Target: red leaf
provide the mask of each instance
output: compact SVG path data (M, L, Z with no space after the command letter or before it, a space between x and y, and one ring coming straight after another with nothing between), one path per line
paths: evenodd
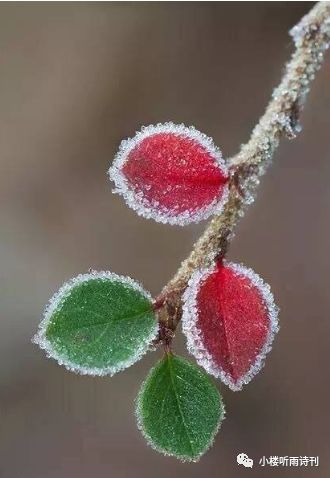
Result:
M210 373L219 378L233 390L240 390L244 384L248 383L263 365L265 356L270 349L274 336L278 329L277 316L277 310L269 287L252 270L236 264L218 262L214 267L195 273L191 279L184 296L183 329L187 337L188 347L199 363Z
M151 126L142 129L134 138L122 142L118 153L110 170L110 177L115 183L117 192L123 195L129 206L136 210L140 215L166 223L183 225L193 222L198 222L221 210L227 198L228 188L228 173L220 152L214 145L212 140L192 127L187 128L182 125L175 125L170 122L163 125Z

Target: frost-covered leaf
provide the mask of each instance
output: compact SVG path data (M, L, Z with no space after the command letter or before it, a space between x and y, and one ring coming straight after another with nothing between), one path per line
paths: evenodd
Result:
M50 301L45 311L44 316L34 340L46 353L68 369L82 374L97 375L111 375L135 363L147 350L151 341L157 336L158 327L152 307L151 297L141 286L131 279L108 272L93 272L87 274L79 275L63 285Z
M256 274L252 270L238 264L218 262L215 266L195 273L192 277L184 296L184 309L182 321L183 330L187 338L188 349L196 358L198 363L210 373L219 378L233 390L240 390L262 367L266 354L270 350L274 335L278 331L277 311L272 294L268 285Z
M219 392L206 373L183 358L170 354L165 354L164 358L158 362L149 374L142 386L137 399L137 414L138 426L150 445L159 452L176 457L185 461L197 461L202 454L211 446L224 415L224 409Z
M228 195L228 172L219 150L214 144L212 140L192 127L170 123L145 127L133 138L122 142L113 164L109 171L111 179L115 182L116 187L115 191L124 196L128 205L136 210L138 214L164 223L184 225L193 222L198 222L221 210Z

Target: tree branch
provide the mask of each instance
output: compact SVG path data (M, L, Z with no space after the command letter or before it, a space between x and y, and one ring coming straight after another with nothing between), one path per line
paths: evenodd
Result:
M223 257L227 251L229 242L233 235L233 231L239 219L243 216L246 206L254 200L256 187L270 162L281 138L285 136L290 139L295 138L300 129L299 119L302 108L311 83L323 60L323 56L330 43L330 2L318 2L311 10L290 32L295 44L295 51L286 67L285 72L280 84L274 91L264 114L253 131L249 141L242 146L238 154L229 160L230 175L229 194L229 199L222 213L213 217L187 259L183 261L176 274L164 288L155 302L155 308L158 312L159 321L161 326L160 341L168 346L182 314L182 295L188 284L189 279L195 270L209 266L214 259Z

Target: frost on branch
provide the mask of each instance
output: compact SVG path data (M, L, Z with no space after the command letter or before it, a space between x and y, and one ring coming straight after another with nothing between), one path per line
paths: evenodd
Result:
M184 296L184 302L182 322L184 332L187 338L189 351L195 356L199 364L205 368L208 372L219 378L233 390L240 390L244 384L249 382L262 366L266 355L270 348L275 334L278 330L277 311L269 286L256 274L251 270L241 265L219 262L210 268L196 272L192 277Z
M41 348L45 350L48 356L57 360L59 364L64 365L67 369L78 373L98 376L111 375L132 365L148 350L150 344L155 338L158 332L158 327L152 307L151 297L140 285L128 277L119 276L109 272L94 272L78 276L65 283L52 298L45 310L44 316L34 340Z
M122 142L109 173L116 186L115 191L124 196L128 205L141 215L165 223L183 225L193 222L198 222L221 210L228 196L228 172L219 150L214 144L212 140L192 127L170 123L144 127L133 138Z

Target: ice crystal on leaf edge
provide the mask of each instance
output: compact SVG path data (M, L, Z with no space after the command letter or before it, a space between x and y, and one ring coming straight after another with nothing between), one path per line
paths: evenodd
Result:
M47 328L55 311L59 310L62 306L65 299L69 296L72 289L85 282L96 279L116 281L127 285L140 293L151 302L153 297L139 283L127 276L123 276L107 271L92 271L89 273L81 274L64 283L49 301L44 311L43 318L40 323L37 332L31 341L36 344L45 351L48 358L54 359L68 370L82 375L99 376L111 376L129 367L141 359L144 354L151 349L150 345L158 334L159 326L155 320L155 325L150 334L141 345L137 348L135 353L127 360L118 363L117 365L104 368L88 367L78 365L66 359L56 351L46 336Z
M151 448L157 452L169 457L173 457L178 459L183 462L190 463L195 463L199 462L200 458L213 446L215 439L221 427L223 422L226 417L226 409L220 393L217 388L217 392L219 395L220 405L222 410L217 425L214 430L207 445L198 455L193 458L171 452L155 444L153 440L147 432L144 427L143 423L142 402L142 398L147 384L149 379L153 374L155 369L159 363L158 361L152 368L149 372L147 376L141 385L137 396L135 400L135 415L138 428L145 439L147 443ZM190 363L187 359L183 359L185 360Z
M211 156L216 164L223 173L229 176L227 165L223 158L220 150L214 143L212 138L199 131L193 126L188 127L183 124L175 124L171 122L166 122L142 127L140 131L137 131L134 137L122 141L112 164L108 171L109 178L115 183L115 188L112 193L117 193L123 196L128 206L135 210L138 215L166 224L184 226L191 223L197 223L215 214L220 214L229 196L228 184L225 184L220 198L216 198L209 204L191 213L187 211L177 214L173 214L173 211L162 208L157 209L157 205L152 205L141 195L133 191L124 175L122 171L123 167L126 162L131 151L145 139L159 133L168 133L189 138L195 141L203 147Z
M208 268L196 271L189 280L188 286L183 296L183 304L182 329L187 339L187 346L188 350L195 358L198 364L202 366L208 373L218 378L233 391L240 391L244 385L250 382L255 375L259 372L264 365L266 356L270 350L275 336L279 329L278 318L279 309L274 302L274 298L269 285L264 282L262 278L251 269L239 264L223 261L225 267L229 267L239 275L248 278L255 287L259 290L267 309L270 325L265 343L256 358L253 364L245 375L240 378L237 382L233 382L231 377L215 363L211 355L204 346L201 334L201 330L196 325L198 313L197 295L202 284L207 277L215 271L216 267L214 264Z

